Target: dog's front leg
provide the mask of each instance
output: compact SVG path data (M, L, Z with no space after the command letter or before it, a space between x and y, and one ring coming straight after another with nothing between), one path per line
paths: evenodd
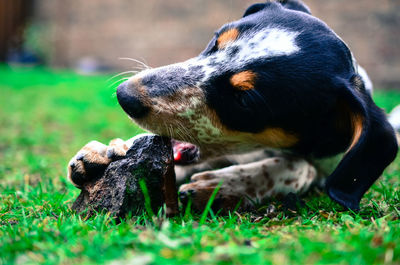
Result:
M212 193L219 183L222 183L216 197L213 206L214 209L221 209L225 212L234 209L241 200L241 207L244 209L252 208L254 202L261 202L268 198L280 195L285 195L289 193L301 193L307 191L311 184L316 180L317 175L316 168L304 159L296 159L284 157L274 157L243 165L237 165L217 170L204 172L193 175L191 179L191 183L180 186L180 197L182 202L186 203L190 197L194 209L200 211L204 208Z

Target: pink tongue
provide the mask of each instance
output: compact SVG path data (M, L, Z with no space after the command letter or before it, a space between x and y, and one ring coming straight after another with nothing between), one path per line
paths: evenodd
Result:
M183 165L191 164L196 162L199 156L199 152L198 147L194 145L186 142L181 142L176 140L172 140L173 149L174 155L174 160L176 164Z

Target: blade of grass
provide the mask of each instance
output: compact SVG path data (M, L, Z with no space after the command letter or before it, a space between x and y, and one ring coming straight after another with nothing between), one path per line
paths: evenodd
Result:
M142 190L145 202L145 208L148 215L150 219L152 219L154 215L154 213L151 207L151 202L147 187L144 179L140 179L142 180L139 180L139 184L141 189Z
M222 185L223 181L221 181L214 190L208 201L206 206L201 216L199 223L201 225L203 225L210 211L212 204L214 201L217 194L219 190Z
M190 198L186 206L184 214L183 219L187 221L188 220L192 219L193 217L191 212L191 208L192 202L191 198Z

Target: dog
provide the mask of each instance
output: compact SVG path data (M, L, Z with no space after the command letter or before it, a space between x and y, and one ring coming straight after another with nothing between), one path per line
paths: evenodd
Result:
M327 193L332 200L351 210L358 210L361 198L396 156L398 148L394 130L381 109L376 106L371 97L372 85L365 71L357 63L349 48L341 38L322 21L311 15L309 8L299 0L285 0L254 4L247 9L242 18L221 27L201 54L187 61L153 69L145 70L133 76L119 86L117 90L117 99L123 110L141 127L153 133L173 138L176 161L182 164L197 164L176 167L177 176L181 179L191 175L191 182L180 186L180 196L183 201L190 197L195 208L202 209L217 186L222 182L215 201L219 208L233 210L240 201L243 207L249 207L256 202L262 202L269 198L294 193L303 193L316 183L323 183ZM135 138L125 141L119 139L113 140L108 146L95 141L90 142L69 162L68 178L78 187L106 168L111 161L123 157Z

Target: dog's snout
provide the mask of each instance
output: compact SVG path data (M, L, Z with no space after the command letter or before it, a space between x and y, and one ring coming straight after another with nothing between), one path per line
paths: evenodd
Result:
M147 113L149 109L150 108L146 107L130 86L130 85L129 81L125 81L124 83L120 84L117 90L117 97L118 101L122 108L130 117L135 118L140 118L144 117Z

